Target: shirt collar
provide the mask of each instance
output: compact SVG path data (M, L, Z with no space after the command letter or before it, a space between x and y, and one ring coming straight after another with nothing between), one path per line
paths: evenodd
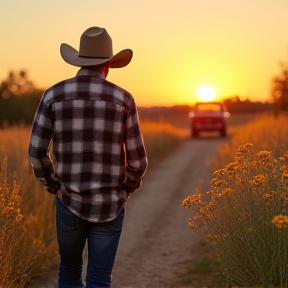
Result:
M90 69L84 68L82 68L77 72L76 76L91 76L104 79L104 77L102 73L97 71L94 71Z

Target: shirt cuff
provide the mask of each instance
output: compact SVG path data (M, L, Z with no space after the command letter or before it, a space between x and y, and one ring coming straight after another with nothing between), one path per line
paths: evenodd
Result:
M61 183L51 178L38 178L39 181L42 182L47 191L52 194L56 194L57 192L61 187Z

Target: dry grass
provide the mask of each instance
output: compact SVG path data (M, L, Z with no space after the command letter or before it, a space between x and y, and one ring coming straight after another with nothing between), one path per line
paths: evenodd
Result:
M275 118L270 115L258 117L258 118L239 129L238 133L234 136L229 144L220 145L218 155L214 160L214 166L221 169L215 171L211 184L212 190L207 192L210 196L208 200L204 201L202 195L197 193L186 198L182 205L192 211L190 223L209 245L216 251L218 258L232 283L245 285L251 287L288 287L288 244L287 240L288 216L288 161L287 142L288 128L286 124L288 119L284 116ZM203 226L199 229L199 220ZM246 142L252 142L253 144L248 143L241 145Z
M162 159L166 156L186 138L188 137L189 133L189 129L181 129L174 126L166 122L161 121L157 122L146 121L141 123L141 127L145 144L147 151L149 162L149 169L155 163Z
M58 249L56 241L56 237L54 203L54 197L47 193L43 187L35 179L29 161L27 153L30 134L30 127L10 127L12 128L0 129L0 163L2 163L0 182L0 232L0 287L11 288L16 288L26 287L32 279L58 265ZM156 123L145 121L141 125L149 159L151 165L169 153L185 138L186 132L166 123Z
M218 169L226 165L234 160L234 155L236 154L238 147L246 143L253 143L255 150L267 150L272 151L275 157L277 157L281 154L288 149L288 139L287 137L288 133L287 116L282 115L276 118L273 115L267 114L257 116L251 121L244 125L237 128L237 130L232 126L233 136L231 140L227 143L219 145L218 152L216 156L211 161L211 166L213 170Z
M1 278L0 284L5 283L5 288L23 287L28 284L32 276L41 274L43 270L48 269L58 261L57 250L57 245L55 241L54 212L53 197L50 197L39 183L35 180L27 155L30 132L30 128L24 127L15 127L0 130L0 162L3 162L1 172L3 176L0 181L1 195L4 199L2 203L5 207L14 207L23 217L20 222L15 223L14 228L10 232L10 237L14 240L8 241L5 245L5 250L8 258L4 259L0 259L0 265L5 271L0 275L5 275L9 272L14 277L6 278L4 283ZM8 193L9 190L16 194L16 188L17 186L17 201L7 206L13 194ZM6 227L1 227L1 235L3 236Z
M31 249L23 249L22 243L27 241L24 237L24 227L27 222L23 218L20 208L20 204L19 185L15 179L8 179L7 172L7 163L4 159L0 168L0 232L1 230L0 239L0 284L4 285L4 287L23 287L31 271L31 264L33 261L33 254Z

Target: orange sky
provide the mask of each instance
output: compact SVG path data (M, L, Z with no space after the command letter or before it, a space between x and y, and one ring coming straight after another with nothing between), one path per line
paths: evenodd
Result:
M279 61L288 61L288 0L282 0L104 0L87 0L83 1L71 0L0 0L0 80L7 76L8 71L25 69L32 80L39 86L45 88L57 82L75 75L77 68L66 64L60 56L59 49L61 43L68 43L78 50L80 36L85 29L91 26L105 27L113 39L114 54L125 48L131 48L135 54L128 67L120 69L111 69L107 79L114 82L131 92L139 106L190 104L198 100L196 96L198 88L206 84L214 89L218 98L238 95L245 99L265 101L270 98L271 78L280 72Z

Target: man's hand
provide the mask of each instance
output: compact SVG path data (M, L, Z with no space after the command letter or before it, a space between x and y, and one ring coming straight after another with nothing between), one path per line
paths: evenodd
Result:
M62 199L62 193L59 189L56 194L56 197L60 199Z

